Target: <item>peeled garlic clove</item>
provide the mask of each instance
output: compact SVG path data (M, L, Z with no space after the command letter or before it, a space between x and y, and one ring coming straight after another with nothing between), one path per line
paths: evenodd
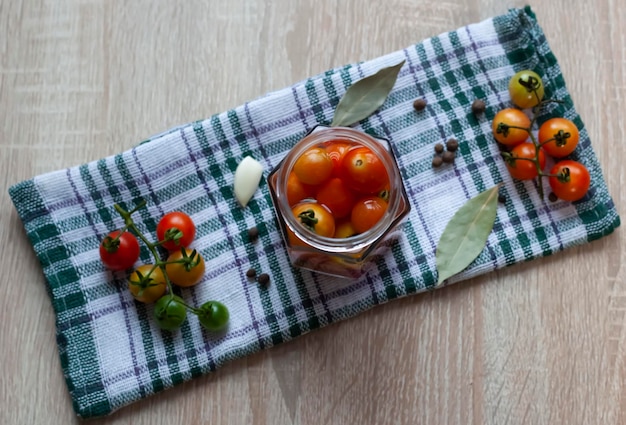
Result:
M237 166L234 177L234 193L237 200L242 207L246 207L248 203L254 194L258 187L263 173L263 167L261 163L249 156L246 156Z

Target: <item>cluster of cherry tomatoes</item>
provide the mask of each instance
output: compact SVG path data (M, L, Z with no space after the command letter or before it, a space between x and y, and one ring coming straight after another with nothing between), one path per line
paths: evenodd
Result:
M531 180L539 177L540 188L542 188L541 177L548 177L551 190L558 198L568 201L575 201L584 197L590 187L590 174L586 167L579 162L567 158L575 149L579 141L579 131L575 124L569 119L558 117L549 119L540 126L536 136L532 131L535 119L542 106L552 101L544 99L544 86L541 77L533 71L525 70L517 73L510 79L509 90L512 102L519 108L508 108L501 110L496 114L492 123L492 128L495 139L510 150L502 154L512 178L520 180ZM547 156L555 158L556 162L549 172L544 172ZM532 119L521 109L533 108L534 115Z
M347 238L365 232L375 226L387 211L389 190L389 176L385 165L379 156L368 147L345 140L337 139L325 142L308 149L297 158L287 181L287 198L293 214L301 225L320 236L334 238Z
M156 227L157 242L150 242L137 228L130 217L135 210L127 212L116 205L117 210L125 220L126 228L111 232L101 242L99 250L102 262L111 270L118 271L133 269L128 278L128 289L136 300L143 303L154 303L154 318L160 328L172 331L180 327L186 319L188 310L197 315L202 326L211 331L219 331L225 328L229 319L229 312L221 302L209 301L197 308L187 305L182 298L173 293L172 284L181 287L190 287L200 283L205 271L205 263L201 254L190 247L195 237L196 229L194 222L188 215L182 212L171 212L163 216ZM140 265L133 268L140 256L140 248L137 236L144 242L154 257L154 263ZM158 246L168 251L167 259L162 261L158 252Z

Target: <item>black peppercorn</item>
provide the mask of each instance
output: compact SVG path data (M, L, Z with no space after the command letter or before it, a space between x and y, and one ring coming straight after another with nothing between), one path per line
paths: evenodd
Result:
M436 168L442 165L443 161L441 156L434 156L432 162L432 166Z
M477 115L484 113L486 109L486 105L484 101L480 99L477 99L472 103L471 108L473 113Z
M446 142L446 149L451 152L455 152L458 148L458 142L456 139L452 138Z
M442 154L442 161L446 163L453 163L455 159L455 155L454 152L448 151L447 151Z
M549 201L554 202L556 202L558 199L557 195L553 192L551 192L548 197Z
M255 227L253 227L248 230L248 235L249 241L254 243L258 239L259 233L258 229Z
M258 283L264 286L266 286L269 284L270 280L270 278L268 274L267 273L263 273L258 276Z
M439 154L441 154L444 150L444 145L441 143L437 143L434 148L435 152Z
M252 279L255 278L257 273L255 269L251 268L246 272L246 275L247 277Z
M506 201L507 199L505 195L501 194L499 194L498 198L498 202L503 204L507 202Z
M416 111L420 111L424 110L427 104L427 102L425 99L421 98L419 99L418 99L413 102L413 106Z

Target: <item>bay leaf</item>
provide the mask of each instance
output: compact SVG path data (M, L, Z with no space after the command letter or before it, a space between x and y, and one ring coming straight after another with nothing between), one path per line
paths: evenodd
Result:
M357 81L348 88L336 108L334 114L331 126L350 126L368 117L382 105L396 82L398 74L405 62L404 60L395 65L381 69L374 74L363 78Z
M488 237L492 230L495 222L498 202L498 194L500 183L492 188L481 193L466 202L455 214L447 224L437 246L436 255L436 265L438 273L437 286L450 277L462 271L475 260L485 247Z

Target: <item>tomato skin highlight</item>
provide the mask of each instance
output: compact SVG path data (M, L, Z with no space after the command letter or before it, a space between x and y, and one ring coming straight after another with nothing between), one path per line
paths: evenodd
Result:
M332 141L326 144L326 150L333 164L333 168L332 177L340 177L341 171L341 164L346 153L350 150L351 146L349 143L345 143L340 141Z
M538 134L538 141L547 154L556 158L562 158L572 153L578 145L579 139L579 131L575 124L570 120L557 117L548 120L541 125ZM564 138L561 142L549 139Z
M367 147L361 146L350 149L345 155L341 164L340 177L348 187L358 192L365 194L372 194L377 193L384 189L389 183L389 177L385 166L378 156L371 150Z
M158 240L161 241L165 239L167 232L174 228L179 230L182 234L177 242L173 240L169 240L161 245L169 251L178 251L183 247L187 247L191 244L195 237L196 228L194 223L190 217L186 213L178 211L168 213L162 217L157 226L157 230L156 231Z
M554 165L550 172L551 175L558 175L567 169L569 176L566 182L560 181L558 177L550 176L549 181L550 186L555 195L559 198L566 201L576 201L582 199L585 195L590 187L591 179L590 174L587 168L579 162L571 160L562 160Z
M182 287L190 287L195 285L201 281L205 271L205 262L200 253L196 251L193 261L199 262L194 266L187 270L186 265L182 263L176 263L166 264L166 272L171 282L176 285ZM183 260L182 250L171 253L168 258L167 262ZM194 250L185 248L185 253L189 258Z
M316 196L317 202L327 207L333 215L336 220L347 216L351 213L352 207L356 200L352 191L345 185L341 179L335 177L326 182L317 192Z
M106 267L114 271L119 271L128 269L132 267L139 257L140 253L140 248L136 237L131 233L126 231L120 235L120 231L116 230L107 235L100 245L99 252L101 260ZM107 240L111 241L119 235L119 245L116 247L107 247Z
M531 122L529 118L520 110L513 108L507 108L498 112L494 118L492 124L493 137L500 143L507 146L515 146L524 142L529 138L529 134L527 130L524 130L530 128ZM501 128L499 126L505 126L522 127L520 128Z
M357 233L363 233L375 226L384 215L387 210L387 202L382 198L375 196L370 196L358 200L351 211L351 222Z
M143 264L136 268L129 278L129 291L137 301L145 303L154 303L165 294L167 287L163 273L160 267L157 267L152 270L153 266L152 264ZM147 274L150 273L148 280L142 286L141 282L140 273L144 278L149 275Z
M513 158L521 158L514 161L512 166L507 160L506 165L508 170L512 177L519 180L530 180L536 178L538 174L537 168L534 162L526 159L534 159L536 155L536 149L534 143L527 142L514 147L510 153ZM545 166L546 160L545 155L540 148L538 157L539 161L539 166L542 171Z
M314 147L304 152L296 161L293 167L293 171L302 183L315 186L323 183L331 176L333 169L333 163L330 157L324 148L318 147Z

